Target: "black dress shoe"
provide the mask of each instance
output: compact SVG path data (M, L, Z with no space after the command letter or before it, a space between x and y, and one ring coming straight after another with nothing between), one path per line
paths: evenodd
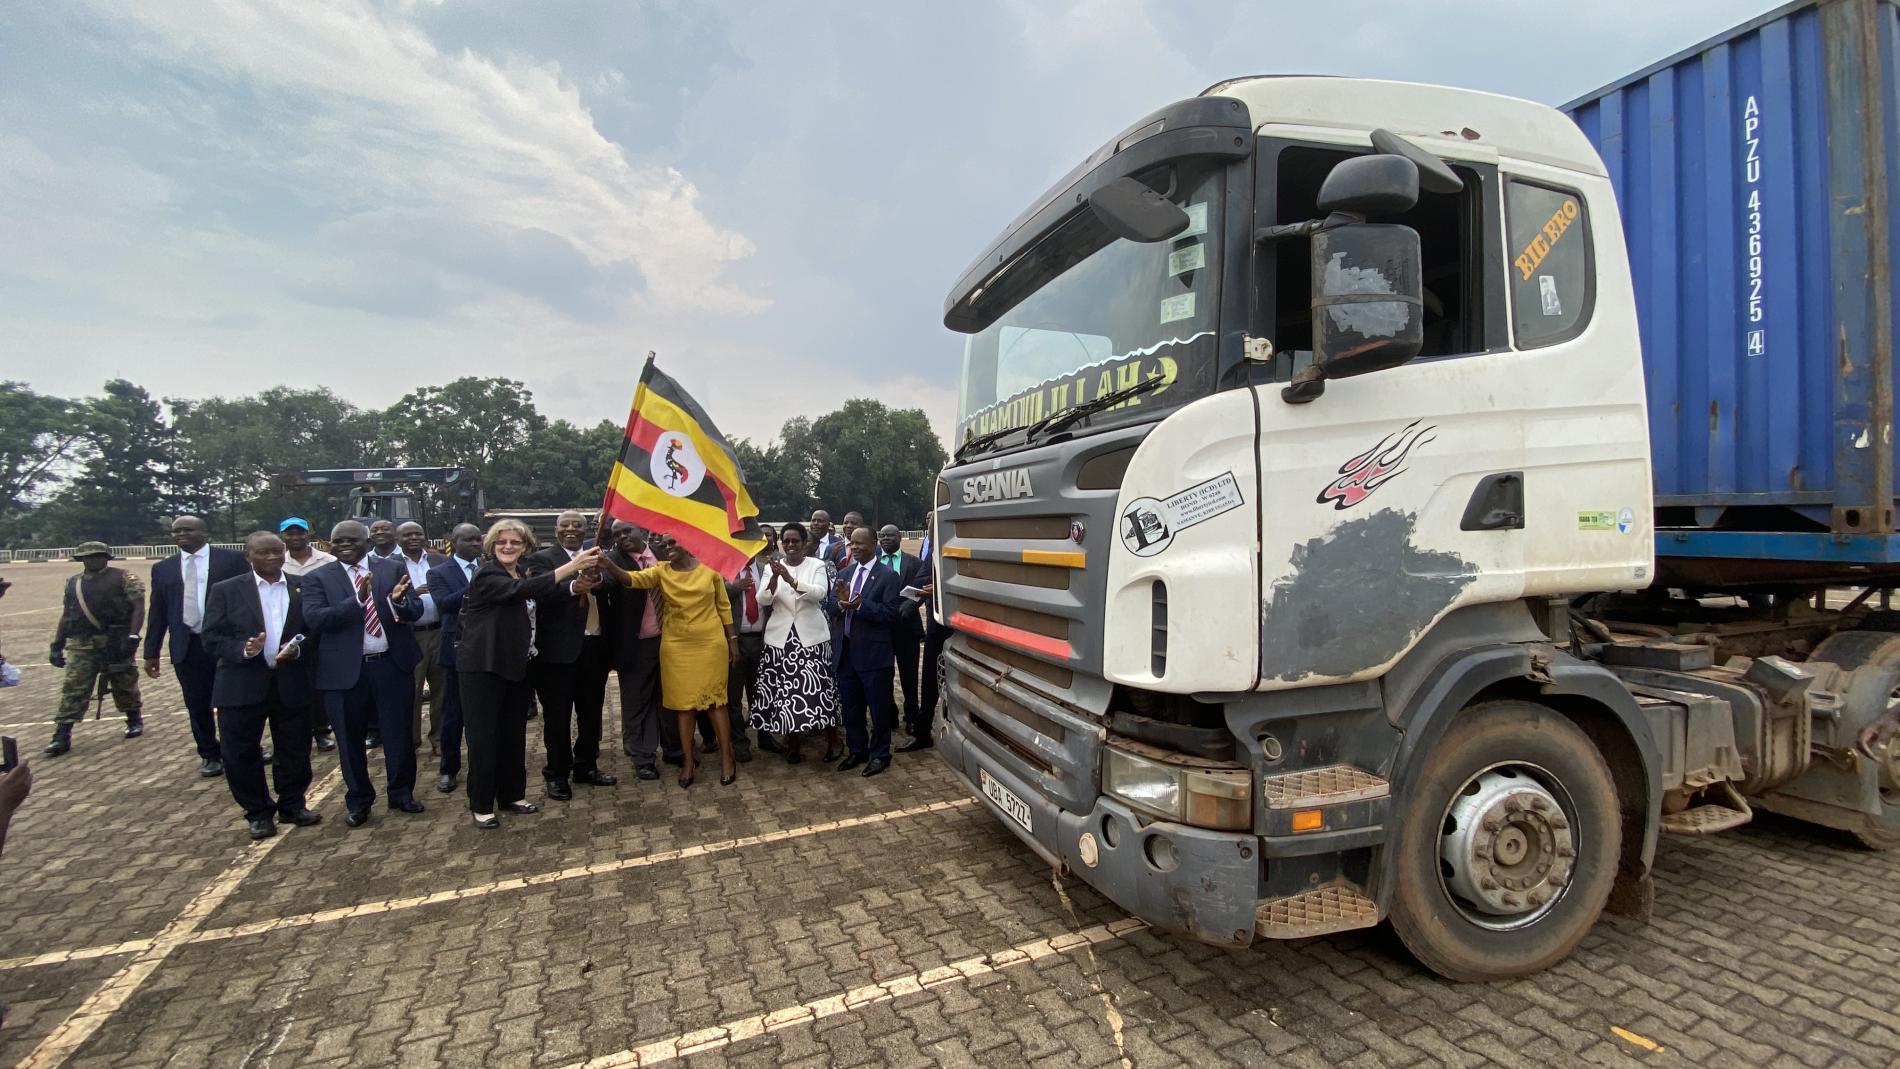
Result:
M394 811L398 811L410 814L418 814L425 812L426 808L423 803L412 798L401 802L390 802L388 808Z
M498 817L492 815L485 818L472 816L472 822L474 827L485 830L492 830L500 827L500 822Z
M198 772L202 778L214 778L221 777L224 773L224 767L222 761L216 758L204 759Z
M759 732L757 748L764 752L777 754L785 752L783 745L771 734L766 732Z
M665 764L683 767L684 761L683 756L664 755L662 758Z
M934 743L928 736L918 736L911 741L896 748L896 752L907 753L928 749L934 747Z
M831 763L836 762L843 754L842 750L831 749L826 751L821 760L825 763Z
M750 763L753 759L753 755L752 751L749 747L744 749L735 749L734 754L735 761L743 763Z
M638 779L645 781L652 781L659 779L659 774L656 768L650 765L644 765L637 768L635 774Z
M450 793L455 790L457 783L457 775L452 773L446 773L439 776L437 780L436 789L442 793Z
M144 732L144 726L141 718L128 718L124 731L124 738L131 739L141 737Z
M549 798L559 801L567 801L572 799L572 790L567 780L559 778L547 778L546 783L546 793Z
M315 747L317 751L326 753L333 752L336 748L336 743L333 734L325 734L315 738Z
M798 764L803 762L804 757L801 751L797 749L791 749L785 753L785 759L788 764Z
M573 782L583 784L598 786L611 786L617 784L617 777L596 769L575 772L572 778Z
M308 827L321 823L322 819L321 815L314 811L306 809L280 812L276 818L278 823L303 827Z
M509 804L505 807L507 811L519 815L529 815L539 812L540 808L537 804L520 801Z
M360 827L368 823L371 817L370 809L364 808L362 809L350 809L346 816L346 825L353 828Z
M837 766L837 770L841 772L850 770L864 764L866 759L864 755L858 754L852 754L847 757Z
M889 767L890 761L885 758L873 758L867 764L862 774L866 778L882 773Z
M277 833L273 822L269 817L253 819L249 821L249 834L251 839L260 840L274 836Z

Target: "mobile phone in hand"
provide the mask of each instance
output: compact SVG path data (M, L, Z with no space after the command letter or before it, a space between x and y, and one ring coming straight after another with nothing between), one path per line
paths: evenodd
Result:
M11 772L19 763L17 742L15 738L10 736L0 736L0 773Z

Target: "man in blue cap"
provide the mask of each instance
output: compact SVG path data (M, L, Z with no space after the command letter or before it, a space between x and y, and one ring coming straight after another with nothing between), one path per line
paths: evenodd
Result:
M280 522L278 531L285 544L286 552L282 570L284 574L299 578L321 566L336 560L335 556L312 545L309 523L301 517L291 516ZM328 720L321 697L313 693L308 713L313 729L314 744L318 751L326 753L334 751L336 745L332 728Z

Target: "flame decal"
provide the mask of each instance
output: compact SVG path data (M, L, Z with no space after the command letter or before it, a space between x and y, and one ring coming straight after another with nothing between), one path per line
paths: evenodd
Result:
M1400 431L1388 436L1366 451L1348 460L1338 468L1340 477L1321 491L1316 500L1320 504L1332 503L1336 510L1345 510L1362 502L1380 486L1405 471L1405 463L1412 449L1419 445L1435 440L1435 425L1419 428L1422 421L1416 420Z

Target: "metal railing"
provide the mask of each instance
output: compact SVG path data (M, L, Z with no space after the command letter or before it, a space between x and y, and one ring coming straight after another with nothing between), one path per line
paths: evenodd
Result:
M70 560L73 547L0 550L0 563L21 563L54 562ZM163 559L176 555L179 551L174 544L159 545L124 545L109 547L114 558L140 559ZM243 543L212 543L216 547L242 551Z

